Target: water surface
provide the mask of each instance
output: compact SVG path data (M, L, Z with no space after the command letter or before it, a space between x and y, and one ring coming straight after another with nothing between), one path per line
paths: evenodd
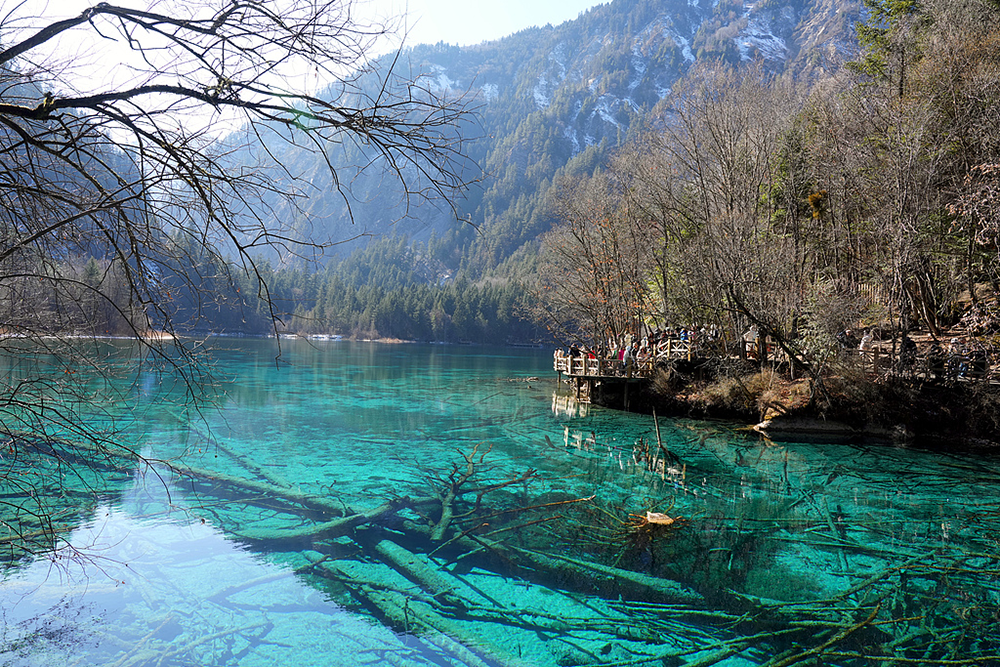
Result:
M799 664L818 655L822 664L860 665L895 656L903 664L937 664L946 660L987 662L1000 653L999 466L989 456L944 454L883 445L775 443L736 430L737 425L660 419L576 405L556 387L547 350L286 340L278 360L273 340L213 340L215 405L199 412L183 405L183 388L148 370L115 379L127 401L112 411L143 458L164 464L89 469L77 459L52 466L42 455L5 458L4 519L10 527L32 502L12 473L44 476L45 507L56 514L59 544L8 564L0 589L0 665L474 665ZM428 535L452 484L465 493L452 504L456 517L440 540ZM393 501L379 518L345 531L319 530L344 515L363 513Z

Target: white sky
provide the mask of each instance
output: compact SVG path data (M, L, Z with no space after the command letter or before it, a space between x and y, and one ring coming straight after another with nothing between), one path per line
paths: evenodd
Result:
M574 18L587 9L602 2L596 0L355 0L357 13L362 16L385 17L404 16L408 32L407 45L443 41L451 44L468 45L500 38L529 27L551 24L555 25ZM77 15L100 0L0 0L0 18L13 9L15 15L33 14L54 18L63 18ZM144 7L150 5L150 0L112 0L110 4L132 7Z
M595 0L373 0L372 4L378 6L380 11L393 15L406 15L410 31L406 44L435 43L439 41L460 45L468 45L501 38L529 27L551 24L555 25L576 18L583 11L602 2Z
M576 18L582 11L601 3L595 0L399 0L353 0L355 14L361 19L392 24L399 20L406 35L406 45L443 42L464 46L498 39L533 26L555 25ZM82 91L108 88L128 77L123 63L133 58L124 44L97 38L89 28L83 27L31 54L44 60L46 52L60 55L62 69L56 77ZM100 0L0 0L0 20L12 19L11 25L32 30L55 20L76 16ZM182 4L188 0L110 0L111 4L140 8L154 5L161 9L173 3ZM371 57L394 51L399 45L397 40L387 40ZM189 0L197 5L204 1L217 6L220 0Z
M363 22L395 24L398 20L406 35L406 45L443 42L464 46L498 39L533 26L555 25L576 18L582 11L601 3L594 0L352 0L354 14ZM59 70L50 73L57 82L56 94L63 85L82 93L109 89L142 77L147 66L140 62L134 71L131 66L137 60L124 43L95 37L93 30L85 25L31 53L32 62L57 62ZM15 34L19 39L56 20L76 16L101 0L0 0L0 20L9 28L25 30L21 34L7 32L8 39ZM161 10L175 4L188 2L218 6L222 0L108 0L110 4L144 9L152 5ZM397 40L387 41L369 56L378 56L397 49ZM300 83L302 87L316 89L325 83L314 77ZM292 88L300 87L293 76L287 80Z

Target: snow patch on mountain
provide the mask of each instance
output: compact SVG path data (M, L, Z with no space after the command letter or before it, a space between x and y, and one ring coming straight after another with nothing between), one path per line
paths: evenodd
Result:
M619 118L626 109L632 111L638 109L633 101L627 98L623 99L610 94L604 94L597 99L593 110L590 115L588 124L591 129L602 131L587 135L587 145L592 145L596 140L594 135L599 134L604 135L609 128L600 128L601 123L608 125L616 131L623 128Z
M447 74L446 68L440 65L435 64L430 66L431 73L428 77L428 89L437 94L446 93L454 89L458 88L458 81L452 80Z
M557 74L558 83L562 83L565 79L567 74L566 63L567 58L566 53L567 46L565 42L562 42L555 47L548 57L548 61L551 63L555 63L558 69L558 76Z
M573 106L573 110L569 119L569 123L575 123L578 119L584 103L580 100L576 100Z
M788 52L788 47L784 39L772 33L770 22L759 17L752 17L749 22L746 29L736 38L736 44L740 52L742 61L749 61L761 56L767 60L784 60Z
M496 100L499 95L499 87L495 84L488 83L480 86L481 98L484 102L488 103Z
M547 78L545 73L541 73L538 78L538 81L533 89L533 96L536 106L540 109L544 109L548 107L550 103L547 93Z
M794 34L799 22L799 17L793 6L789 5L777 8L770 4L764 9L758 9L759 3L746 2L744 17L747 25L734 40L744 62L757 58L777 62L784 62L790 53L789 40L794 39Z
M602 120L612 125L616 128L620 128L620 124L615 117L614 112L614 108L620 105L622 101L610 95L602 95L599 99L595 111Z
M680 48L682 56L686 62L693 63L695 60L695 56L691 48L691 42L672 27L666 27L664 31L665 36L673 40L676 45Z
M632 50L632 58L631 65L636 75L629 84L628 89L630 93L636 89L642 81L647 69L646 63L642 56L639 43L633 43Z
M576 129L571 126L567 126L564 130L564 138L568 139L572 145L572 150L571 154L575 156L581 151L581 145L577 135Z
M548 67L539 75L533 90L533 98L538 109L546 109L550 104L550 96L561 83L565 80L567 75L566 56L567 47L566 43L559 43L547 56Z
M580 142L577 135L576 123L579 117L583 105L582 101L578 100L573 104L573 110L566 126L563 131L563 136L570 141L573 147L572 154L575 155L580 152L581 148Z

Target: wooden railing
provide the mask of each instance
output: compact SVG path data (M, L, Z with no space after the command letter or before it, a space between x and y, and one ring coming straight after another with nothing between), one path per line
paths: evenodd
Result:
M554 370L565 375L575 377L631 377L638 378L651 377L656 363L663 360L691 359L695 353L695 347L690 341L674 340L667 340L658 345L656 354L648 353L638 355L627 364L616 357L592 357L585 353L575 357L558 354L554 358Z
M899 353L894 354L889 351L875 347L867 350L849 349L841 351L841 359L858 368L869 375L878 376L893 375L904 378L917 378L925 380L951 380L996 382L998 378L996 363L991 363L990 357L983 355L959 354L949 354L931 355L925 350L918 354L912 354L908 360L901 359ZM788 361L788 355L776 345L768 345L768 360L779 363ZM744 342L744 358L757 360L759 351L755 343Z
M864 370L873 374L892 374L900 377L934 380L995 383L997 379L996 364L985 354L930 354L926 352L914 355L908 360L901 360L898 355L893 356L887 352L876 350L855 352Z
M895 375L900 377L930 380L944 380L997 382L1000 378L995 360L971 355L930 356L925 352L915 355L907 362L901 362L898 354L877 348L867 350L843 350L844 359L856 365L868 375ZM647 378L652 376L656 362L663 360L691 359L699 350L689 341L669 340L661 343L655 356L651 354L640 355L627 365L616 357L595 358L585 354L572 357L558 353L554 358L554 371L571 377L592 378L604 377ZM768 345L768 359L772 362L780 363L789 361L787 355L777 345ZM743 341L743 358L757 359L760 351L756 344ZM705 355L712 352L701 350ZM726 355L723 350L717 354Z

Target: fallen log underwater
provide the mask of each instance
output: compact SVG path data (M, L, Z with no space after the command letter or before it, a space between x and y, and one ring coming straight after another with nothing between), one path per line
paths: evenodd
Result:
M701 591L681 582L594 562L585 557L548 552L536 546L517 544L518 529L512 527L512 539L498 540L450 525L464 515L470 501L457 512L457 504L471 494L483 516L516 515L527 508L493 509L482 504L482 489L501 489L508 483L472 484L470 474L457 487L427 498L393 497L372 508L357 509L328 496L295 489L272 478L264 467L247 468L248 477L176 463L155 465L159 475L173 476L203 499L252 502L297 519L292 527L222 525L230 535L276 552L308 541L320 554L301 570L341 583L355 599L393 629L417 636L459 665L523 665L522 657L477 632L477 624L492 623L549 635L595 632L612 642L627 644L632 657L607 658L600 653L585 656L589 665L679 664L714 665L736 654L753 655L755 650L768 652L771 664L789 665L812 660L850 639L869 645L906 644L869 617L880 603L878 596L864 601L858 594L921 562L917 558L877 573L823 602L797 603L767 600L727 590ZM591 605L594 615L570 620L505 604L481 595L455 575L455 564L505 576L513 573L527 585L605 601L614 614ZM121 454L118 461L102 452L91 460L93 466L121 471L122 461L155 467L132 453ZM357 565L365 560L380 564L406 582L391 586ZM350 543L357 556L337 561L325 546L337 541ZM699 637L687 646L678 646L667 637L678 632L677 623L684 623L683 631ZM519 481L531 478L527 474L511 477ZM639 614L644 605L653 612ZM428 553L441 553L436 561ZM786 648L797 643L801 650Z
M456 659L459 664L471 667L489 667L495 665L514 667L528 667L529 663L522 663L519 659L509 656L440 611L442 607L441 601L458 602L464 607L464 600L451 594L459 585L445 583L443 575L425 572L417 576L426 595L416 594L412 591L400 591L388 586L384 582L362 579L352 566L360 563L348 561L329 561L321 557L314 565L314 570L347 586L354 597L391 627L417 637ZM411 566L406 566L412 577L415 571ZM411 565L416 559L410 554ZM399 552L396 557L407 558Z
M849 608L805 609L777 601L767 601L731 592L714 591L710 603L703 594L677 581L558 554L553 554L461 532L446 541L448 559L437 562L398 543L425 544L439 551L435 527L401 517L403 513L416 507L425 511L441 498L396 499L369 510L359 510L343 505L343 517L294 529L235 529L231 533L270 549L279 549L291 539L307 537L317 542L349 537L362 557L381 563L415 586L399 591L380 581L361 577L352 565L356 560L330 560L321 555L310 571L342 583L356 600L395 630L416 635L467 665L521 665L520 659L462 625L468 621L527 626L537 632L554 633L571 631L564 621L525 621L523 610L504 607L483 599L445 569L446 563L474 559L476 567L504 574L516 573L520 579L545 588L571 591L608 600L631 600L672 606L670 617L728 632L737 627L771 627L755 640L759 643L786 635L809 637L821 644L843 629ZM592 664L643 664L694 655L693 662L680 664L712 665L752 648L755 642L716 638L703 648L662 650L622 662L601 662L596 655ZM628 642L642 646L662 646L664 629L658 617L644 623L608 616L598 623L609 640ZM877 631L868 638L879 642L887 638ZM198 474L198 470L186 468L184 475ZM271 493L282 493L282 489L271 486ZM391 522L391 531L381 527ZM236 480L224 479L232 487ZM299 494L288 500L300 501Z

